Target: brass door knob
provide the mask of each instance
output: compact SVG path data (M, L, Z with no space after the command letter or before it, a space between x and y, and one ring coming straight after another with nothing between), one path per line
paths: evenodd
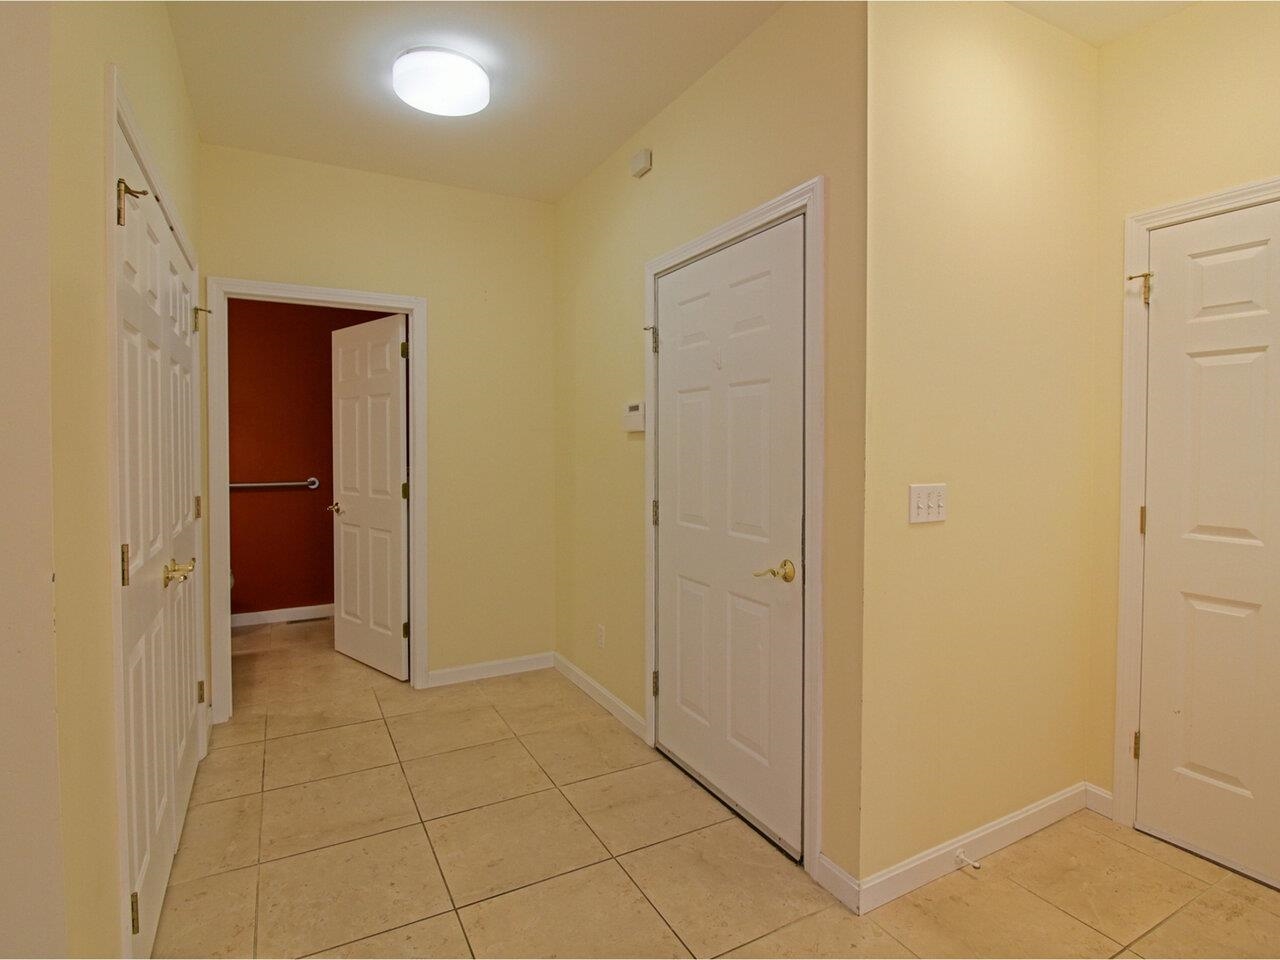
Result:
M789 583L795 580L796 574L796 569L792 561L788 559L784 559L777 568L771 568L753 573L753 577L763 577L768 576L776 579L780 579L784 582Z
M194 571L196 566L196 558L193 557L189 563L181 564L174 559L165 565L163 573L163 587L167 588L171 582L185 582Z
M340 506L339 502L336 501L327 507L326 510L337 515L343 514L343 510Z

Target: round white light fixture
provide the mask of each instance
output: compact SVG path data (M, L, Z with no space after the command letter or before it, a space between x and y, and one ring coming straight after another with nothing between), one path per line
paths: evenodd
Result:
M488 105L490 98L490 85L488 75L478 63L466 56L452 51L435 48L421 48L405 52L394 63L392 75L393 88L401 100L418 110L440 116L463 116L477 113Z

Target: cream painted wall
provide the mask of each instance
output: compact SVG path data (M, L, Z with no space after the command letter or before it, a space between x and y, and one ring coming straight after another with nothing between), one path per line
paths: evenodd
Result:
M852 870L857 862L858 731L862 496L865 146L865 7L860 4L788 4L629 140L557 205L556 268L558 650L638 712L645 712L644 591L646 512L643 438L622 432L618 418L624 402L644 397L644 263L820 173L827 178L827 250L826 637L825 852ZM654 169L641 180L630 178L626 158L640 146L653 149ZM595 647L596 623L607 629L604 649Z
M1096 50L1006 4L872 3L869 18L869 149L866 547L861 878L1081 780L1084 772L1085 642L1097 619L1091 616L1095 546L1089 535L1096 490L1091 477L1093 410L1091 339L1096 239L1097 111ZM907 485L912 482L949 483L949 519L942 524L907 525Z
M49 171L51 7L45 3L0 5L0 164L11 186L0 236L0 289L5 290L5 349L0 352L0 380L5 386L5 413L0 422L0 482L6 494L0 567L4 614L0 632L3 668L0 701L0 846L0 951L9 956L60 956L67 951L63 858L59 821L60 812L54 635L50 318Z
M121 924L128 911L118 892L116 775L110 583L118 558L108 541L107 452L106 231L113 199L104 180L109 133L105 119L105 68L113 62L120 67L126 88L174 204L190 231L195 232L195 128L165 6L151 3L54 4L52 43L52 273L53 525L56 589L58 694L62 816L70 953L109 956L119 953Z
M428 662L432 670L554 649L553 405L552 208L547 204L214 146L201 147L201 273L216 276L343 288L426 297L428 310Z
M1099 599L1097 628L1090 632L1088 776L1093 783L1110 786L1113 762L1117 584L1124 220L1128 215L1280 175L1280 3L1200 3L1101 49L1100 56L1101 146L1099 304L1094 335L1097 354L1093 372L1097 440L1093 535L1096 543L1095 591Z
M557 649L637 710L643 710L644 445L618 428L619 404L643 396L643 264L817 173L828 177L825 854L861 878L1083 778L1109 785L1113 713L1122 219L1128 213L1279 173L1280 13L1270 4L1199 4L1098 51L1004 4L855 4L788 4L553 206L198 144L163 5L89 3L52 8L51 385L59 781L70 953L111 955L118 950L113 738L107 505L99 490L106 468L104 64L116 61L176 206L198 244L202 273L427 296L430 325L431 668ZM935 527L905 525L905 484L919 479L951 483L951 520ZM655 169L639 182L627 176L626 157L641 145L654 149ZM594 647L595 624L607 626L605 650ZM38 365L25 367L38 393Z

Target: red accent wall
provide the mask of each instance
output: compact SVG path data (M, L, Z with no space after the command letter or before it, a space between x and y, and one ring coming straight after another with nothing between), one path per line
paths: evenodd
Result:
M239 613L333 603L333 562L332 519L325 507L332 503L331 376L331 331L387 315L382 313L232 299L228 311L229 398L229 474L231 483L319 478L319 489L232 490L230 494L230 533L231 563L235 581L231 594L231 611Z

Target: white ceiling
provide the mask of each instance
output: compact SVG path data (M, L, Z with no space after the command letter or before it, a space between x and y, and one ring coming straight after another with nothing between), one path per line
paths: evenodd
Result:
M201 137L206 142L541 200L554 200L597 165L777 9L774 2L546 2L176 2L168 7ZM394 58L409 47L444 46L471 55L491 73L492 99L489 108L472 117L442 118L421 113L400 102L391 90L390 71Z
M1190 2L1178 0L1027 0L1023 2L1013 1L1012 5L1057 27L1095 46L1099 46L1190 6Z

